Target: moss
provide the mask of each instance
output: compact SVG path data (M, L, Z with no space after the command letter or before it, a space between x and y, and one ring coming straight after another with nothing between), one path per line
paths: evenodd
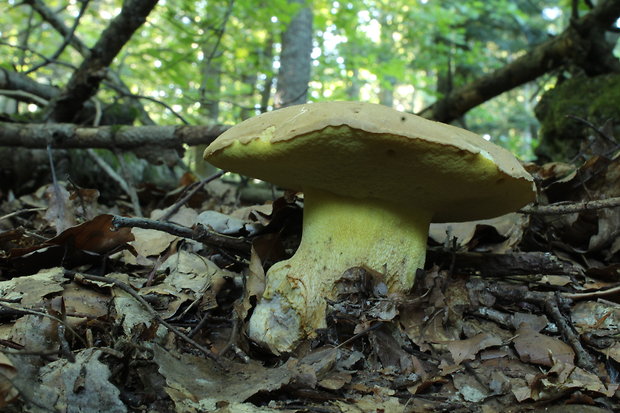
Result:
M542 142L536 152L539 157L544 160L569 160L580 152L581 145L592 132L584 123L569 116L575 116L588 121L597 126L601 126L608 119L620 119L620 74L610 74L590 78L583 76L572 78L560 84L553 89L545 93L541 101L536 108L536 115L541 123L540 137Z

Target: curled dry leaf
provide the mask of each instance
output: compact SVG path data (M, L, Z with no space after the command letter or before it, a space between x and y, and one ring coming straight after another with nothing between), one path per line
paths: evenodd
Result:
M37 246L29 248L17 248L10 251L10 256L13 258L20 257L28 253L50 246L61 246L100 254L104 254L123 247L134 238L131 232L130 228L122 228L118 230L114 230L112 225L113 215L106 214L102 214L87 222L67 229L57 236Z
M446 240L451 246L451 240L456 238L457 247L464 247L469 250L482 251L496 253L505 253L511 249L520 242L524 231L529 221L527 215L515 213L510 213L495 218L483 220L452 223L434 223L430 225L429 236L432 240L439 244L446 244Z

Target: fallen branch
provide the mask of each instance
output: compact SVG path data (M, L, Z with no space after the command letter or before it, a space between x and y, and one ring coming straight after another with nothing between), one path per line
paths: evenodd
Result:
M611 28L620 15L620 3L616 0L598 1L595 8L581 18L573 20L569 26L560 34L528 51L508 64L479 78L468 84L454 90L422 111L419 115L438 121L448 123L462 116L471 109L509 90L533 80L555 69L571 63L587 67L597 64L603 65L603 63L594 61L596 53L592 52L600 41L606 30Z
M620 197L616 197L612 198L574 203L563 202L547 205L527 206L521 209L519 212L532 215L557 215L582 212L606 208L620 207Z
M35 148L43 149L51 142L53 149L88 148L95 148L129 150L141 149L153 146L163 148L181 148L184 143L191 146L209 143L230 127L221 125L211 126L113 126L87 127L73 124L52 123L44 124L31 124L0 122L0 146Z

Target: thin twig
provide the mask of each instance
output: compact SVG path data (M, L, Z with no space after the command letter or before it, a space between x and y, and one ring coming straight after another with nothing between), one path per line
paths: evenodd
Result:
M358 333L350 337L341 343L336 346L335 348L340 348L349 343L363 336L385 324L383 321L378 320L377 322L369 327Z
M26 91L16 91L4 89L0 89L0 95L2 95L17 98L15 97L19 97L26 98L40 106L45 106L50 102L45 99Z
M180 199L172 206L167 210L168 211L157 220L162 221L168 221L180 208L184 204L195 195L195 193L208 183L209 183L222 176L226 171L221 171L204 179L196 185L190 190Z
M559 306L560 296L556 294L555 299L550 299L546 301L544 307L547 313L557 326L562 335L568 342L574 350L576 354L576 364L580 367L588 371L596 374L597 372L596 364L594 359L584 348L573 326L561 312Z
M92 149L88 148L86 151L91 158L109 177L116 181L123 191L128 194L129 190L127 182L106 162Z
M233 317L231 330L229 338L225 346L221 349L221 354L224 355L231 349L232 349L236 342L238 337L239 327L239 317L235 314L233 314Z
M24 209L12 212L3 216L0 216L0 221L10 218L14 216L19 215L24 213L42 211L48 209L45 207L38 207L36 208L32 208Z
M78 14L75 19L74 23L69 32L66 34L62 44L51 57L43 59L45 60L34 66L23 74L27 75L45 66L50 63L55 61L62 53L65 49L71 42L74 36L75 31L90 1L91 0L83 0Z
M572 299L581 299L588 298L599 297L620 292L620 285L611 288L594 291L579 293L561 293L562 297Z
M116 148L113 148L112 151L116 156L121 168L121 171L125 180L128 184L128 192L134 212L134 215L140 217L142 216L142 212L139 199L136 188L133 184L133 179L130 171L123 157L124 153Z
M521 209L519 212L532 215L557 215L582 212L606 208L620 207L620 196L611 198L573 203L558 203L547 205L527 206Z
M0 307L6 308L19 313L44 317L46 317L59 323L65 326L65 328L69 330L83 345L86 345L86 341L70 326L60 319L50 314L30 309L14 307L0 301Z
M170 222L165 222L141 218L128 218L115 215L112 221L115 228L128 227L134 227L159 230L170 234L195 240L214 247L221 248L229 248L243 254L248 255L250 251L250 244L248 240L241 238L231 237L211 231L200 225L190 228Z

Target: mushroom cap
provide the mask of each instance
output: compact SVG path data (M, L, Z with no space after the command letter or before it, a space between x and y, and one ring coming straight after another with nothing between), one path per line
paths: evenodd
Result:
M535 191L532 178L510 152L469 131L375 104L355 102L323 102L293 106L262 114L244 121L226 131L208 146L204 155L208 162L221 168L270 182L285 188L302 191L306 188L316 188L359 199L372 198L432 210L432 222L450 222L488 218L516 210L534 200Z

